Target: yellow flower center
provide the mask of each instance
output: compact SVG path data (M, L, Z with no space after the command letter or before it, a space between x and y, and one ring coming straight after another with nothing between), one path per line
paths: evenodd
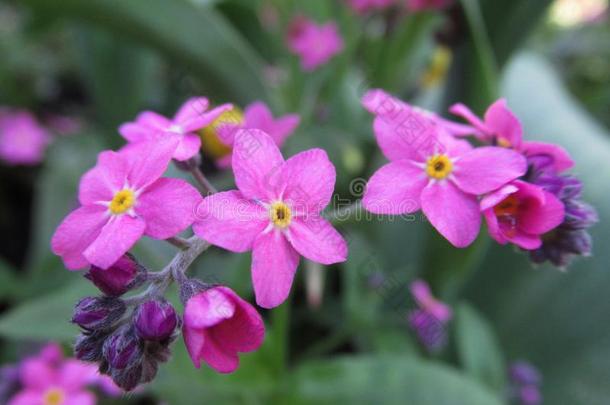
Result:
M285 203L281 202L276 202L271 205L269 212L271 220L275 226L283 229L289 226L291 222L292 214L291 210Z
M43 399L43 404L46 405L60 405L64 403L65 396L63 391L61 389L53 388L45 392Z
M123 189L115 194L109 206L109 208L112 214L123 214L132 207L135 203L135 195L133 191L128 189Z
M502 137L498 137L497 140L497 145L501 147L507 148L511 148L512 146L511 142L507 139Z
M218 135L218 130L226 125L231 125L236 126L241 125L244 121L244 116L242 112L239 108L235 107L233 109L224 112L209 125L205 127L199 132L202 142L202 148L204 152L213 158L216 159L223 157L231 153L232 148L221 141Z
M452 59L452 54L450 49L444 46L440 46L435 49L430 63L422 78L422 83L424 87L429 88L434 87L443 82L451 65Z
M453 164L447 155L441 154L437 154L430 157L427 161L426 168L426 172L429 177L439 180L446 178L452 171L453 167Z

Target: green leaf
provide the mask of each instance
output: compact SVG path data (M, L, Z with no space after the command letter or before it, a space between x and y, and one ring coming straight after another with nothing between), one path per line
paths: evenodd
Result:
M27 301L4 314L0 319L0 336L11 339L23 339L39 341L47 341L51 340L62 341L71 341L77 335L78 331L76 327L69 323L74 305L80 298L95 293L95 288L82 278L59 290L32 300Z
M463 303L457 308L455 322L457 347L460 363L467 373L500 395L505 392L506 378L506 369L502 353L493 330L486 320L473 308L467 304Z
M610 239L610 195L607 189L610 170L610 133L590 118L565 90L552 66L541 58L530 54L520 56L510 65L504 80L504 92L511 107L524 124L526 138L562 144L577 162L574 171L584 183L585 199L598 209L601 223L591 229L595 245L592 257L577 259L565 273L546 265L537 270L533 269L525 254L519 254L506 247L494 247L483 263L476 279L469 286L468 295L493 323L509 360L525 358L540 368L544 376L543 392L548 404L605 404L610 396L607 368L610 358L608 343L610 339L610 324L607 319L610 308L608 297L610 250L603 245Z
M477 383L449 367L436 363L397 356L391 357L363 357L347 357L305 364L298 368L291 377L286 389L286 395L290 404L333 404L337 403L366 404L379 403L383 404L436 405L496 405L501 403L497 398Z
M180 64L204 80L207 86L216 89L223 89L228 97L238 102L245 103L253 99L264 97L266 93L261 79L262 60L224 18L210 8L200 8L183 0L172 1L162 0L63 0L59 2L50 2L46 0L26 0L26 3L45 15L56 15L73 17L97 24L112 32L127 36L160 51L172 65ZM114 61L108 59L107 63L112 64Z

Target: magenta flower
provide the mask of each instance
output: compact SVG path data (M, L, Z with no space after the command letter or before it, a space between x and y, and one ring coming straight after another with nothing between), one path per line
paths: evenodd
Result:
M92 392L86 390L87 385L98 382L99 375L95 366L72 359L63 359L60 352L59 357L49 358L48 354L59 350L55 344L38 356L24 360L20 366L20 381L23 388L9 400L8 405L90 405L96 404L96 398Z
M50 136L47 130L40 125L36 119L31 113L22 110L14 111L7 109L1 111L0 118L0 158L9 164L16 165L35 165L39 163L43 160L45 150L50 140Z
M565 214L564 206L560 200L552 194L535 185L517 180L488 195L481 202L481 209L486 220L489 232L493 239L502 245L511 242L524 249L531 250L539 248L542 244L541 236L560 225L564 219Z
M81 206L66 217L54 234L51 243L53 252L62 257L66 267L71 270L83 268L91 264L104 269L114 264L144 235L157 239L164 239L174 236L188 227L193 222L195 208L201 200L199 192L184 180L178 179L160 178L166 169L175 150L178 140L172 138L130 145L119 152L107 151L100 153L97 165L81 178L79 190L79 201Z
M453 0L406 0L407 8L411 11L437 10L441 10L446 8L453 3Z
M442 322L447 322L452 318L453 314L451 308L434 297L431 292L428 284L424 281L419 279L412 282L410 286L410 290L419 307L423 310L434 316L438 320Z
M198 211L198 219L194 225L194 231L200 237L213 244L235 252L252 251L252 277L257 304L263 307L270 308L280 305L288 296L301 255L313 261L327 265L344 261L347 255L347 245L344 238L319 214L329 203L333 193L336 175L334 167L323 150L313 149L302 152L285 161L272 138L260 130L241 130L236 134L232 164L238 190L219 193L206 198Z
M202 360L215 370L221 373L231 373L239 367L239 353L256 351L263 343L265 331L264 322L254 307L240 297L228 287L218 286L203 291L190 298L186 303L184 317L183 334L186 347L195 367L199 368Z
M231 109L233 105L225 104L208 111L209 102L207 98L198 97L190 99L182 105L174 117L170 119L152 111L146 111L139 114L134 122L125 123L119 127L120 134L128 141L132 143L157 140L161 137L171 137L177 139L178 145L172 157L180 161L185 161L197 154L201 146L201 139L196 132L211 123L224 112Z
M300 57L302 69L306 71L313 71L318 67L325 64L335 55L343 50L344 44L337 26L333 21L322 25L317 25L314 21L302 16L295 17L290 25L287 37L287 43L289 48L292 52Z
M349 6L355 11L360 14L364 14L372 10L381 10L389 7L396 4L397 0L346 0Z
M234 145L235 135L239 129L258 129L268 134L280 148L285 141L294 131L299 124L300 118L298 114L288 114L274 119L272 112L264 102L258 101L247 106L244 112L243 123L228 123L221 126L217 129L218 139L225 145L231 148ZM218 163L221 167L229 167L231 164L232 156L229 154L218 161Z
M554 168L558 172L564 171L572 167L574 163L565 149L557 145L541 142L529 142L523 141L523 131L521 123L508 107L505 99L499 99L489 107L485 114L484 120L479 119L468 107L460 103L454 105L449 109L454 114L462 117L470 123L476 129L475 136L484 142L508 148L512 148L520 152L529 158L537 156L545 156L552 159Z
M481 217L477 196L490 192L523 175L527 169L525 157L511 150L495 147L482 147L474 149L465 141L454 139L441 125L423 117L412 109L406 108L379 115L375 118L374 129L380 147L390 162L377 171L368 182L363 199L363 206L372 213L401 215L422 210L433 226L456 247L465 247L474 241L480 229ZM373 98L365 95L364 101L365 105ZM401 115L405 117L398 120L393 119Z

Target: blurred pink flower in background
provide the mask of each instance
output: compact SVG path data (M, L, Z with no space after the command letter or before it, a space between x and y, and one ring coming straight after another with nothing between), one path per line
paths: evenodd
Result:
M215 370L222 373L230 373L236 370L239 365L238 353L255 351L262 345L265 333L264 322L254 307L240 297L228 287L218 286L201 291L192 296L186 303L184 317L183 334L186 347L195 367L199 368L202 360Z
M396 4L398 0L346 0L349 6L355 11L361 14L363 14L375 9L380 10Z
M444 303L436 299L433 295L428 284L422 280L419 279L412 282L410 286L410 290L419 307L432 315L440 321L445 322L449 321L453 315L452 309Z
M326 64L333 56L342 51L344 47L344 43L337 26L335 22L329 22L322 25L318 25L313 21L303 16L296 16L292 21L289 28L287 36L287 41L289 49L300 57L303 70L308 71L312 71L322 65Z
M441 10L447 7L452 4L454 0L406 0L407 8L411 11L436 10Z
M35 165L40 163L43 159L46 148L50 141L50 134L45 128L41 126L37 120L30 112L23 110L18 110L2 109L0 112L0 158L10 165Z
M9 400L8 405L92 405L96 403L96 396L86 389L96 386L102 389L106 394L114 396L120 395L122 391L107 377L99 374L95 365L86 363L72 358L65 358L59 345L52 343L43 348L38 355L27 358L18 365L20 390Z

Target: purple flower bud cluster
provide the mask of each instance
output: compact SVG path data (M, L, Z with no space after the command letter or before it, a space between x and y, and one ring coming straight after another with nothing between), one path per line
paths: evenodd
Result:
M530 181L558 197L565 207L565 217L563 222L556 228L542 237L543 244L540 248L530 251L530 257L533 262L540 263L547 261L559 267L567 267L575 256L589 256L592 251L592 239L588 229L598 221L598 215L594 208L582 200L582 182L574 176L568 175L559 175L549 168L549 164L540 156L529 158L530 168L528 175Z
M132 255L124 255L116 264L105 270L92 266L86 277L94 283L105 295L100 297L85 297L76 304L72 321L82 327L82 332L78 337L74 346L75 356L80 360L98 363L100 373L110 376L119 387L126 391L132 390L140 384L150 382L156 375L159 362L166 362L171 355L169 346L176 338L181 322L172 305L163 298L144 296L145 301L120 298L123 294L143 284L147 279L147 272Z
M542 380L541 374L534 366L527 362L523 361L518 361L511 364L508 371L510 399L516 404L523 405L538 405L542 403L542 395L540 391L540 387Z

